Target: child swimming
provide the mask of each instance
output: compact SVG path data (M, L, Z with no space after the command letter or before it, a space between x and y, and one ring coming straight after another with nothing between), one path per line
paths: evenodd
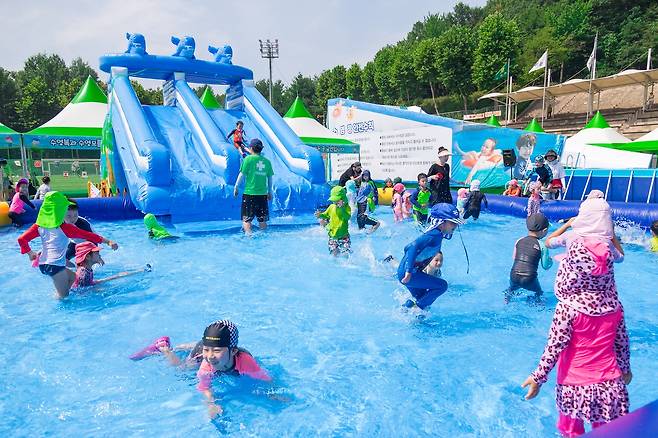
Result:
M212 389L212 380L220 375L245 376L264 381L271 381L269 374L261 368L251 354L245 349L238 347L239 334L237 326L229 320L218 320L205 328L201 341L181 345L171 348L169 336L165 336L158 338L150 345L129 357L133 360L140 360L153 355L164 355L172 365L187 368L198 368L197 375L198 381L197 388L204 396L209 416L213 418L223 413L222 407L217 403L218 399ZM181 359L176 353L177 351L187 353L185 359Z
M417 307L423 310L427 309L439 296L446 292L448 285L446 281L422 271L431 263L439 268L443 261L443 256L437 257L441 251L442 241L451 239L453 231L462 222L459 218L459 213L451 204L439 203L431 208L429 218L429 225L424 233L404 248L404 255L399 265L397 273L398 280L408 289L413 298L406 301L404 307L412 308Z
M25 220L24 220L26 212L25 206L27 205L33 209L36 209L35 205L29 200L28 179L22 178L17 183L15 189L15 193L13 196L9 209L8 217L12 220L13 225L16 227L20 227L24 224Z
M336 186L331 189L329 200L332 204L323 212L316 212L315 216L320 219L321 225L326 226L329 237L328 244L329 251L332 255L337 256L341 254L349 254L351 251L351 242L349 232L349 221L351 217L351 209L348 203L345 187Z
M650 228L652 236L650 240L650 247L652 252L658 252L658 220L657 220L652 223L652 224Z
M427 221L429 210L429 203L431 192L427 187L427 176L424 172L417 175L418 187L412 193L410 197L410 201L412 205L413 215L414 219L417 224L424 225Z
M404 220L410 217L409 204L409 199L410 195L406 191L405 186L401 183L397 183L393 188L394 192L391 205L394 213L394 218L395 222L399 222Z
M471 182L470 187L470 191L464 207L465 210L463 218L467 219L472 216L474 220L478 220L481 210L481 205L483 201L486 209L488 206L488 202L486 197L480 190L480 181L476 179Z
M549 255L548 250L541 240L548 233L549 222L545 215L541 213L536 213L527 217L526 222L528 231L528 235L516 241L513 256L514 262L510 272L510 283L509 287L505 292L505 303L507 304L518 289L522 288L535 293L535 299L539 299L544 294L538 279L538 267L541 262L542 269L550 269L553 263Z
M37 260L41 273L51 277L59 298L64 298L69 295L69 291L76 278L75 273L66 268L66 252L70 238L82 238L94 243L105 243L114 250L118 249L118 244L99 235L81 230L73 225L64 222L70 201L60 192L54 191L46 194L35 223L24 233L18 239L22 254L28 254L31 261ZM29 242L38 237L41 237L42 251L38 254L30 248Z
M144 224L147 229L148 233L148 237L154 240L171 239L177 239L178 237L171 234L161 225L159 223L155 215L149 213L144 216Z
M548 242L560 240L561 235L570 225L574 228L569 238L562 238L561 242L568 241L567 252L559 266L555 283L555 294L559 301L556 307L546 347L537 368L523 383L522 387L528 387L526 399L535 398L554 365L558 364L556 391L556 401L559 413L557 428L565 436L577 436L584 433L584 421L590 422L595 428L626 414L629 410L629 399L626 387L631 381L629 340L624 320L624 310L618 298L614 275L614 264L623 258L614 245L609 244L612 227L609 207L605 209L601 198L592 198L583 202L578 217L553 234Z
M98 246L91 242L84 242L76 245L75 261L77 267L75 280L71 288L73 289L92 286L132 275L143 272L151 272L151 267L148 263L144 269L142 269L122 272L102 279L94 279L93 266L98 265L103 266L105 262L100 255L101 247Z

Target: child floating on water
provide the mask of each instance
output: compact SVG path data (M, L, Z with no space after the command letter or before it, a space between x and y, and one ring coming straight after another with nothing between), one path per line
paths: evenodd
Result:
M650 228L652 236L651 240L650 238L651 251L656 252L658 252L658 220L657 220L652 223L652 224Z
M105 243L114 250L118 249L118 244L94 233L83 231L73 225L63 222L71 202L60 192L55 191L47 193L42 204L35 224L18 238L22 254L28 254L31 261L38 260L39 270L45 275L51 277L59 298L64 298L69 295L69 291L76 278L75 273L66 268L66 255L69 238L82 238L94 243ZM40 255L33 251L28 243L37 237L41 237L42 249Z
M394 192L391 205L393 209L395 222L399 222L404 220L410 217L409 205L410 205L409 199L410 195L406 191L404 185L401 183L397 183L393 188Z
M151 272L151 266L147 264L144 269L122 272L99 280L95 280L93 270L94 265L104 265L104 261L100 255L101 247L97 246L91 242L84 242L76 245L75 261L77 267L75 280L72 286L73 289L91 286L143 272Z
M369 204L377 203L377 191L370 177L370 173L368 170L364 170L358 180L357 179L358 191L356 196L357 210L357 221L359 230L365 229L366 225L370 225L373 227L368 231L373 232L380 226L380 223L368 215L368 210L371 208Z
M221 320L213 323L205 328L201 342L180 345L172 349L170 343L170 338L166 336L158 338L150 345L129 357L133 360L140 360L149 356L163 354L172 365L187 368L198 368L197 376L198 380L197 388L204 396L208 409L209 416L213 418L223 413L222 407L217 403L218 399L212 389L212 380L220 375L247 376L258 380L271 381L271 378L266 371L261 368L253 357L247 350L238 347L239 332L237 326L229 320ZM182 361L175 351L187 352L186 358Z
M629 340L625 325L623 308L618 298L613 263L622 260L622 255L617 249L618 242L614 244L613 228L609 207L603 198L591 197L582 203L578 216L549 237L547 246L567 244L567 252L560 264L555 283L555 294L559 301L556 307L546 347L536 370L523 382L522 387L529 387L525 399L532 399L537 395L549 372L558 363L556 391L556 400L559 413L557 428L565 436L577 436L584 433L584 421L590 422L596 427L627 414L629 410L629 399L626 387L631 381ZM568 236L561 236L569 227L573 229Z
M509 181L508 186L504 192L503 193L504 196L516 197L520 197L521 195L521 188L516 179L513 179Z
M15 189L15 193L12 199L9 209L8 217L11 219L15 227L20 227L25 223L24 219L26 212L25 205L27 205L34 209L36 208L33 203L29 200L28 179L22 178L17 183Z
M543 291L538 280L538 267L541 261L542 269L550 269L553 263L549 255L548 248L540 241L548 233L549 222L545 215L541 213L536 213L527 217L526 222L528 231L528 235L516 241L513 256L514 262L510 272L510 286L505 292L505 303L507 304L518 289L522 288L535 293L535 299L538 300L542 296Z
M424 233L404 248L404 255L399 265L397 275L400 282L407 287L413 298L406 301L404 306L410 308L417 307L423 310L427 309L435 300L447 290L448 285L446 281L433 275L423 272L432 263L431 270L440 269L443 262L443 257L441 249L443 239L449 240L454 230L461 222L458 211L451 204L439 203L432 207L429 218L429 225Z
M488 202L486 197L480 190L480 181L476 179L471 182L470 187L470 191L464 207L465 210L463 218L467 219L472 216L474 220L478 220L481 210L481 205L483 201L486 209L488 206Z
M351 210L348 201L345 188L340 186L336 186L332 188L329 199L332 203L323 213L317 212L316 215L321 221L322 225L327 227L329 237L328 246L330 253L335 256L342 254L349 254L351 251L351 244L349 232L349 222L351 215Z
M424 172L417 175L418 186L417 189L413 191L410 197L410 201L412 205L414 219L417 224L424 225L427 221L429 210L429 203L431 192L427 187L427 176Z
M171 234L161 225L159 223L154 215L149 213L144 216L144 224L148 231L148 237L154 240L171 239L177 239L178 237Z

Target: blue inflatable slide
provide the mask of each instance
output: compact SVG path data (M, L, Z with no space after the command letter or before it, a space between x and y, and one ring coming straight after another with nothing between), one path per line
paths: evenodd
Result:
M134 205L142 212L171 216L175 222L240 219L239 199L232 196L242 157L227 137L239 120L243 121L247 139L260 138L265 146L263 153L272 163L274 173L271 212L279 215L313 210L327 199L328 194L322 158L319 152L301 141L255 87L251 70L232 64L232 50L230 46L207 48L214 56L214 62L195 59L195 40L191 37L171 38L177 49L172 56L151 55L146 52L146 42L142 34L127 34L128 48L125 53L101 56L100 69L110 74L108 91L109 101L109 114L105 130L111 129L112 146L102 160L111 170L116 186L127 189ZM130 80L136 77L163 80L164 106L141 105ZM210 110L204 107L188 83L228 85L225 108Z

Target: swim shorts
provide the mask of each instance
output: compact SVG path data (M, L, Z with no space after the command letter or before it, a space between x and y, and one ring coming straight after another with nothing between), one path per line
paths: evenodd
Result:
M349 236L345 236L345 237L337 239L329 238L328 243L329 252L333 254L333 253L342 254L351 252L351 241Z
M251 195L243 194L241 208L241 214L243 222L252 222L255 217L258 222L265 222L269 221L269 216L268 195Z
M53 277L55 275L66 268L65 266L61 266L48 264L40 264L39 268L42 274Z

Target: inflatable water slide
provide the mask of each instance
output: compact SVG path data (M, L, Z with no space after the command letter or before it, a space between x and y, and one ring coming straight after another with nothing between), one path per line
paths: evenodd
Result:
M232 50L230 46L208 47L215 60L211 61L195 59L195 42L192 37L172 38L176 51L170 56L147 54L145 38L140 34L127 34L128 47L125 53L105 55L100 58L100 69L110 74L108 90L109 110L105 126L102 162L117 188L126 188L134 205L143 212L170 216L176 222L234 219L240 218L239 198L234 198L233 191L242 158L229 136L238 121L244 122L245 143L254 138L260 138L264 145L263 153L272 163L274 174L271 212L278 214L312 211L327 198L328 193L321 154L315 149L304 145L255 87L252 70L232 64ZM163 106L141 105L131 83L131 78L145 78L163 81ZM201 102L189 83L228 86L225 108L208 109Z

